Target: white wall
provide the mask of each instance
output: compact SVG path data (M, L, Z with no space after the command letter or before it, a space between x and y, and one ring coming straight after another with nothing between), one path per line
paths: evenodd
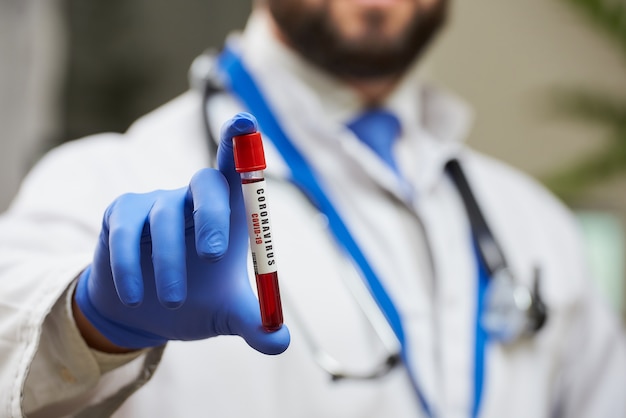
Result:
M20 181L40 153L45 141L54 135L59 126L59 95L61 87L62 65L64 61L64 36L59 13L59 0L0 0L0 211L6 208L16 191Z
M562 0L521 0L513 1L491 0L453 1L453 14L449 27L429 55L429 73L469 101L476 111L476 124L470 140L472 145L535 175L544 175L571 162L602 145L604 131L586 125L550 116L546 111L550 89L555 86L593 87L626 97L626 63L616 47L602 34L593 29L584 17Z

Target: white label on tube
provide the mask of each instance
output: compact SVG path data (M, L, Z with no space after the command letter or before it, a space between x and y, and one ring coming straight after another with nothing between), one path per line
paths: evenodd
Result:
M272 273L277 271L276 262L274 252L274 244L268 207L267 203L266 186L265 180L250 183L242 184L243 195L246 211L251 250L253 259L255 274L263 274Z

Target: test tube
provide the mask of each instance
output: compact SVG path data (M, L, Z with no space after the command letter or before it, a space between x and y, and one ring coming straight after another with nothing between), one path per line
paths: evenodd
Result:
M263 171L266 167L262 138L259 132L232 137L236 172L240 173L253 263L259 301L262 324L267 331L274 331L279 329L283 322L283 314L278 281L278 277L266 187L266 183Z

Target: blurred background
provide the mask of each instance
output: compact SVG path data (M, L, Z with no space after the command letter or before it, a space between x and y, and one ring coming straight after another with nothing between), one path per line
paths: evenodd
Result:
M469 141L472 146L505 161L544 182L576 213L587 240L589 259L595 271L599 288L615 309L626 317L626 241L626 0L476 0L454 2L449 26L425 59L425 73L472 104L477 119ZM193 58L209 47L219 47L228 33L244 26L252 0L229 1L209 0L107 0L0 0L0 210L7 208L23 176L44 152L61 142L104 131L124 131L133 120L187 89L187 71Z

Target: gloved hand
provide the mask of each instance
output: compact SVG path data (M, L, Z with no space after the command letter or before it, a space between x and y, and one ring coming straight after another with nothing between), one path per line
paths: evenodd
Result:
M267 354L279 354L289 346L290 336L286 325L271 334L262 328L258 302L250 285L247 272L248 234L239 174L234 169L232 136L257 131L256 121L250 114L240 113L223 125L217 158L219 170L203 168L193 176L188 187L175 190L122 195L107 208L93 262L79 278L74 301L91 324L114 344L127 348L142 348L161 345L170 340L198 340L220 335L240 335L254 349Z

